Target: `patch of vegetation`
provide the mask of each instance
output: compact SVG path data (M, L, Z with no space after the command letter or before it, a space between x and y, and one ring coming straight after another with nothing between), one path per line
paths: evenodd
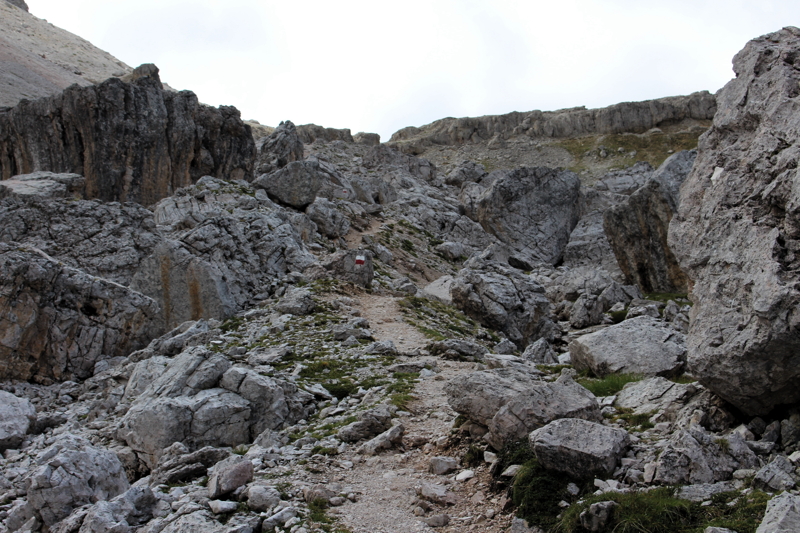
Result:
M623 321L627 317L628 309L627 305L623 310L610 312L608 314L614 323L617 324Z
M414 249L414 245L410 240L406 239L402 239L400 243L400 247L405 251L411 253Z
M682 305L692 305L691 301L688 299L688 295L685 293L649 293L644 295L645 299L660 302L666 304L670 299Z
M602 378L580 378L576 381L586 388L596 396L600 397L613 395L619 392L628 383L639 381L643 379L643 376L636 374L610 374Z
M553 530L565 533L576 533L585 531L580 525L580 514L592 504L601 501L614 501L618 503L611 520L601 532L605 533L701 533L708 527L717 527L726 528L742 533L754 533L762 520L770 496L760 491L754 491L746 496L734 491L722 493L712 496L711 505L704 506L674 497L674 488L664 487L648 491L629 493L617 493L609 492L599 495L591 496L567 509Z
M459 414L454 421L453 426L453 428L458 428L462 426L468 420L466 416L462 414Z
M237 331L244 325L245 321L244 317L237 316L226 319L220 327L220 330L226 333Z
M484 450L471 443L461 460L462 465L466 467L474 467L479 466L484 463Z
M327 456L338 455L338 450L335 448L329 447L315 446L311 451L312 455L318 454Z
M327 383L323 385L328 392L339 400L341 400L352 394L358 390L358 385L347 379L344 379L333 382Z
M612 417L612 419L619 420L623 420L627 425L629 429L635 429L642 431L654 427L654 424L649 420L655 413L653 412L634 414L632 409L617 408L618 414Z
M399 302L401 310L407 323L415 327L427 337L435 341L442 341L450 338L489 339L499 343L499 337L491 331L485 329L472 319L468 317L454 307L438 301L415 297L407 297Z
M329 524L333 522L332 518L327 515L326 512L328 506L328 502L323 499L319 498L312 501L308 504L309 510L309 519L320 524Z
M572 365L562 364L556 365L539 364L535 365L538 370L548 374L560 374L563 369L568 368L573 368Z
M248 452L249 448L249 446L245 444L241 444L232 449L232 453L239 455L244 455Z
M544 528L552 528L557 522L557 518L562 510L559 504L562 500L569 502L577 499L567 489L568 485L574 482L580 486L586 484L584 480L576 480L565 474L544 469L535 458L525 462L515 477L512 488L512 499L517 509L517 516L526 519L529 524Z
M683 384L688 384L697 382L697 379L691 376L686 374L682 374L682 375L668 379L674 383Z

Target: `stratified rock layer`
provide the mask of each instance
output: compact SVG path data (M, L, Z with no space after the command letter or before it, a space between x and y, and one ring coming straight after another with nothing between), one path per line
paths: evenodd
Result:
M692 281L694 306L687 341L689 370L706 386L750 415L764 413L779 405L800 401L800 293L797 283L800 266L800 178L797 171L800 144L800 30L790 27L751 41L733 58L736 77L718 93L718 110L711 129L701 137L698 156L693 169L682 188L680 210L670 225L669 244Z
M148 206L206 175L231 179L252 179L255 150L250 128L242 122L238 110L232 107L213 108L200 104L193 93L186 91L176 93L163 90L157 75L140 77L131 83L110 79L98 85L86 87L72 86L56 96L21 103L14 108L0 113L0 180L37 171L72 172L86 177L86 197L112 201L134 201Z

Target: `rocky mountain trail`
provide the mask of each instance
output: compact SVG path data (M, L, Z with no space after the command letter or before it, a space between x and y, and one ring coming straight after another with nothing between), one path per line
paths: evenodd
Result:
M0 315L0 532L238 533L340 533L414 531L610 532L651 509L653 531L691 530L778 533L800 520L800 417L794 384L794 229L795 129L792 124L800 30L788 28L750 42L734 61L739 76L714 97L706 93L609 107L447 120L398 132L389 144L372 135L285 121L275 128L249 128L234 109L202 106L191 93L165 92L154 66L0 111ZM60 110L60 126L81 135L41 136L40 116ZM101 161L80 160L86 145L101 142L109 151ZM140 128L112 135L130 117ZM102 99L105 116L84 112Z

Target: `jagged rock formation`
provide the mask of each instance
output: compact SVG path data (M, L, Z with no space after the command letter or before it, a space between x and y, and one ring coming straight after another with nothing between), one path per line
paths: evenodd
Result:
M664 124L688 118L699 119L712 119L716 108L714 96L705 91L686 96L671 97L648 101L620 103L606 108L588 110L582 107L550 112L534 111L526 113L515 112L504 115L457 119L451 118L442 119L420 128L410 127L402 129L391 136L390 143L407 153L419 154L432 145L456 145L468 142L488 141L496 136L502 137L521 134L533 137L577 137L581 135L630 132L641 133Z
M71 87L57 96L19 103L17 107L0 113L0 179L38 171L71 172L86 177L86 197L109 201L133 201L149 206L205 175L235 179L252 179L254 144L249 127L242 122L238 111L232 107L213 108L201 105L194 94L187 91L176 93L165 91L156 76L149 75L127 83L114 79L89 87Z
M577 176L570 172L540 167L519 169L497 177L496 181L478 198L476 217L484 229L512 248L529 265L541 262L553 264L560 262L564 249L579 218L579 199L580 182Z
M692 281L694 306L687 340L689 369L704 385L749 414L768 413L774 406L800 402L797 380L800 375L800 316L798 310L800 295L795 281L799 266L800 232L798 224L797 162L800 152L798 128L800 113L800 30L790 27L749 42L734 58L736 77L718 93L718 109L712 128L701 138L696 163L682 189L680 209L670 226L669 245Z
M113 76L118 77L130 72L131 68L111 55L97 48L87 41L30 14L24 0L0 1L0 108L16 106L22 98L30 100L53 95L74 84L85 86L100 82Z
M645 292L663 292L678 293L687 292L687 279L667 243L669 224L674 214L678 209L680 187L692 168L696 155L696 151L684 151L675 154L666 160L653 174L646 183L623 202L604 211L603 224L608 240L627 283L637 285Z
M125 355L147 343L155 335L158 306L150 298L115 283L66 266L35 249L0 242L0 331L2 335L0 346L0 379L17 379L43 381L75 379L85 379L93 374L96 363L106 358Z

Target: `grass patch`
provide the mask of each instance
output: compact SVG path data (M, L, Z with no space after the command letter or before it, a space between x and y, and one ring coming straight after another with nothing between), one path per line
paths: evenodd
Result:
M660 302L666 304L670 299L680 304L687 304L691 305L691 302L688 298L687 293L650 293L644 295L645 299Z
M479 466L484 463L484 450L471 443L461 460L462 465L466 467L474 467Z
M483 339L498 339L493 342L498 342L499 338L493 333L483 328L474 320L468 317L454 307L438 301L414 297L407 297L399 301L401 310L407 323L415 327L427 337L435 341L442 341L450 338Z
M689 384L697 382L697 378L684 374L673 378L667 378L672 382L680 384Z
M625 421L629 429L637 429L641 431L648 429L653 428L654 424L649 420L655 412L642 413L638 414L634 414L632 409L617 408L619 414L611 418Z
M324 387L328 392L339 400L344 399L358 390L358 385L347 379L343 379L333 382L323 384Z
M636 374L610 374L602 378L580 378L576 381L598 397L614 395L623 389L626 384L642 380L643 376Z
M623 321L627 316L628 310L628 306L626 306L625 309L619 311L609 312L608 314L614 323L617 324Z
M676 498L672 488L663 487L644 492L628 493L606 493L590 497L566 510L553 530L565 533L576 533L585 531L580 525L580 513L587 509L593 503L612 500L618 503L611 521L602 531L608 533L701 533L708 527L719 527L731 529L740 533L754 533L762 520L770 496L760 491L755 491L745 496L735 491L718 494L712 497L712 504L704 507L699 504Z
M245 320L243 317L235 316L225 320L220 327L220 330L227 333L238 331L245 322Z
M535 458L524 463L514 480L512 488L512 499L517 509L517 516L525 519L530 524L543 528L548 529L556 525L558 516L562 510L558 504L562 501L571 501L577 498L568 492L567 488L570 482L576 482L579 486L584 483L580 480L575 480L562 473L550 471L543 468Z

